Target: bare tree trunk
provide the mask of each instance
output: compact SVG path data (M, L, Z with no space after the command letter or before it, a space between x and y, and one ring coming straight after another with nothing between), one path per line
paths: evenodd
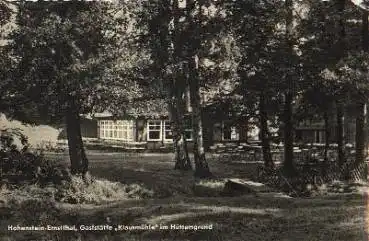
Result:
M265 97L263 91L261 94L260 92L259 104L259 108L261 132L261 140L263 156L264 161L264 165L267 170L270 170L274 168L274 163L272 159L271 151L270 146L270 135L267 120L268 120L268 116L265 107L266 103L265 102Z
M197 33L201 26L198 21L201 21L201 4L199 1L191 0L187 0L186 3L187 17L189 25L188 28L190 36L187 40L188 50L187 60L188 64L188 83L190 91L190 99L192 110L192 120L193 134L194 148L195 176L201 178L206 178L212 175L205 157L205 153L203 137L202 108L201 107L200 83L199 68L199 61L198 54L201 42ZM196 13L196 5L200 11Z
M180 70L176 68L172 68L172 73L166 73L166 66L178 66L180 60L179 56L181 51L180 40L178 37L179 18L178 1L176 0L172 2L168 0L161 3L160 8L160 18L152 25L157 28L153 28L154 33L158 35L160 40L160 45L156 50L156 59L160 70L160 77L163 81L167 94L167 102L169 109L171 123L171 127L173 138L173 142L175 169L186 170L191 169L191 163L188 153L187 144L185 138L183 118L184 113L182 105L183 102L181 92L183 93L182 86L185 86L184 80L181 76ZM172 31L170 31L170 26L173 19L173 26L174 24Z
M342 98L337 100L337 134L338 156L338 165L341 171L342 177L346 179L347 175L346 170L344 170L345 158L345 147L344 124L344 105L342 102ZM338 61L342 59L346 54L346 42L345 19L345 13L344 15L346 0L335 0L335 6L337 10L337 14L339 17L338 25L337 44L337 53Z
M341 103L337 103L337 136L338 160L338 164L341 169L343 168L345 160L345 152L344 147L345 149L344 124L344 115L343 104Z
M81 174L85 177L88 171L88 160L84 149L81 132L79 111L74 99L73 97L69 104L69 108L66 115L67 134L69 153L71 164L71 174Z
M365 100L364 101L360 95L358 99L359 102L357 107L356 128L355 136L356 142L356 149L355 168L358 167L360 168L361 165L364 164L367 156L366 137L367 113L367 109L366 105ZM365 10L363 10L362 17L363 22L362 25L362 43L363 51L368 52L368 42L369 38L368 33L368 12ZM365 179L366 177L365 169L361 170L360 177Z
M293 144L294 140L293 135L293 109L292 105L293 99L293 93L294 89L293 87L294 83L290 72L286 75L287 89L285 94L284 113L284 163L283 167L286 175L290 177L294 175L295 173L293 150ZM288 51L292 57L293 51L293 0L286 0L285 5L287 13L286 18L286 39ZM292 62L288 68L292 68Z
M175 155L175 169L186 170L192 170L190 159L188 153L187 143L185 135L185 131L183 117L184 119L184 90L186 86L185 78L183 78L182 68L180 69L174 69L174 77L172 80L172 88L171 92L173 93L172 98L173 99L172 112L174 114L172 130L173 130L173 139ZM172 36L173 48L173 59L177 67L181 61L181 52L183 45L179 34L180 22L179 24L180 13L179 8L179 4L178 0L173 0L172 4L173 20L173 32Z
M324 156L324 160L327 161L328 161L328 153L330 142L330 130L329 119L329 115L326 110L324 113L324 121L325 135L325 139Z
M193 154L194 152L195 172L195 176L200 178L204 178L209 177L212 175L209 169L208 164L205 157L205 153L203 139L203 128L202 124L201 103L200 91L199 84L198 67L198 63L197 54L189 60L189 83L191 96L192 116L193 135L194 147Z
M366 112L366 104L364 103L359 103L358 106L358 115L356 118L356 134L355 132L356 138L356 164L360 164L364 163L367 155L366 151L366 147L365 142L366 144L366 134L365 136L366 130L366 122L367 124L366 117L367 119Z
M294 140L293 135L293 125L292 114L293 116L292 109L292 99L293 97L291 93L286 93L285 97L284 122L284 166L285 174L288 176L293 176L295 173L295 171L293 149L293 144Z
M324 120L325 138L324 155L324 159L323 168L322 173L323 171L323 176L326 177L328 173L329 167L329 162L328 153L330 142L330 131L329 118L329 114L326 109L324 112Z
M247 117L243 120L245 121L244 125L245 129L245 137L244 141L247 143L249 143L248 135L249 133L249 128L250 130L249 125L249 117Z
M175 158L175 169L180 170L191 170L192 168L190 160L188 153L187 142L185 136L183 118L183 113L181 110L181 102L177 97L173 97L172 102L170 105L172 136L173 134L173 143Z

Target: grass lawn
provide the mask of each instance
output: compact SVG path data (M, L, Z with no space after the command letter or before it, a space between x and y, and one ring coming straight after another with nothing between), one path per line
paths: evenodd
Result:
M128 184L135 183L141 184L155 193L152 199L123 200L96 206L84 204L75 205L62 203L56 203L56 207L40 206L32 206L32 202L25 208L9 209L6 204L0 204L0 240L134 240L222 240L226 241L233 240L245 241L250 240L304 240L308 241L319 240L367 240L367 205L365 195L355 194L340 194L314 198L289 198L273 194L247 195L236 197L223 197L218 195L226 178L251 176L255 174L255 165L251 164L236 165L224 162L219 158L209 158L209 164L217 179L212 181L195 181L191 172L180 172L172 170L173 164L171 155L143 155L111 153L90 153L90 170L93 175L99 177ZM7 231L7 225L36 224L38 220L44 220L43 223L52 225L56 224L93 225L107 224L118 225L154 225L168 226L168 230L136 230L108 231ZM172 224L185 225L208 225L213 229L203 230L187 230L169 229Z

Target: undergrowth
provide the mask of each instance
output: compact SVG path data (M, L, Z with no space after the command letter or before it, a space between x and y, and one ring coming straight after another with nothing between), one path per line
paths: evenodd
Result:
M324 195L330 193L344 193L361 192L361 187L366 185L365 178L362 177L364 172L366 178L367 168L367 164L365 163L358 165L351 160L347 160L344 166L340 169L337 165L337 162L326 163L315 160L309 160L297 166L296 165L293 175L287 176L282 166L271 169L259 168L257 180L276 189L295 197L307 197L320 195Z
M153 196L153 192L138 184L124 184L101 179L92 178L91 183L86 183L82 176L72 175L69 168L46 159L42 153L33 153L29 151L27 139L19 130L7 130L0 131L0 164L1 168L0 185L0 202L11 202L15 200L46 199L61 202L77 204L94 204L125 199L130 199L149 198ZM14 144L16 138L21 139L22 148Z
M132 184L128 185L101 179L97 179L92 181L92 183L88 184L85 183L82 177L77 176L73 176L71 181L65 183L57 188L57 192L55 194L55 200L63 202L72 203L90 203L95 204L103 202L120 200L127 199L132 199L149 198L153 196L153 192L138 184Z

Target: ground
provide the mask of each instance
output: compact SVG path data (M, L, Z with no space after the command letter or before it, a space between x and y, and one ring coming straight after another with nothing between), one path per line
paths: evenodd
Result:
M232 177L245 177L255 175L255 163L236 165L215 156L209 157L209 164L217 179L212 181L199 181L194 179L192 173L174 171L171 154L139 154L105 153L89 152L91 173L95 176L125 183L139 183L154 192L154 197L149 199L125 200L99 205L80 205L59 203L51 210L46 207L34 207L33 212L23 214L31 216L36 220L46 220L52 224L87 224L139 225L143 224L162 225L180 224L187 225L213 225L211 230L162 230L116 231L63 232L57 231L28 233L24 231L7 231L7 226L19 224L19 214L24 210L11 210L2 207L0 222L1 226L0 233L1 240L138 240L227 240L304 240L308 241L319 240L368 240L366 220L367 206L365 196L360 194L340 194L309 198L292 198L274 193L266 194L251 194L235 197L218 196L225 179Z

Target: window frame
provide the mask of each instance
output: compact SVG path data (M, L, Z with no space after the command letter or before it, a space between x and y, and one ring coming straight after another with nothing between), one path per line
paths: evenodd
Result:
M135 124L134 120L116 120L118 121L110 120L103 120L99 121L99 137L100 139L109 140L118 140L126 142L134 142L135 136ZM127 136L124 139L123 136Z
M161 120L157 120L149 119L151 120L147 120L147 141L162 141L163 137L163 121ZM159 138L157 139L150 138L150 134L151 130L152 132L156 132L159 131ZM159 126L156 124L157 125L151 124L149 123L152 122L160 122L160 127L161 128L157 129L150 130L150 127L155 126Z
M161 141L166 143L173 142L173 136L169 138L167 138L167 132L172 132L171 125L171 121L167 119L163 120L160 120L159 120L151 119L147 120L147 141ZM192 125L187 127L185 122L184 128L184 132L190 133L190 137L192 138L186 138L186 141L193 141L193 130ZM159 137L159 139L156 139L150 138L150 132L153 131L158 131L160 130ZM156 126L149 123L151 122L158 122L160 121L160 129L150 130L150 126ZM169 125L166 123L169 123L170 129L167 129L165 128Z
M171 121L169 120L162 120L163 124L163 141L166 142L173 142L173 135L171 127ZM169 138L167 138L167 136L166 132L169 132L167 131L171 132L171 137ZM169 124L169 129L170 130L166 130L166 128L168 125L167 123L166 125L167 121Z

